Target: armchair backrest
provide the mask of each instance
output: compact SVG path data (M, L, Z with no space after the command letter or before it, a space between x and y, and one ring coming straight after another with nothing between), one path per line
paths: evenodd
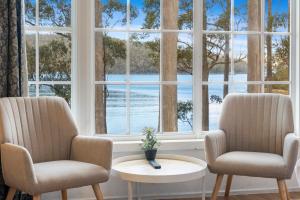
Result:
M34 163L57 160L64 160L69 159L72 138L77 135L77 129L73 119L68 105L64 99L59 97L16 97L12 98L0 98L0 143L11 143L25 147L31 155Z
M288 96L277 94L229 94L224 100L220 119L219 128L225 132L226 136L226 145L227 151L249 151L274 153L282 155L284 138L286 134L294 132L292 105L290 98Z

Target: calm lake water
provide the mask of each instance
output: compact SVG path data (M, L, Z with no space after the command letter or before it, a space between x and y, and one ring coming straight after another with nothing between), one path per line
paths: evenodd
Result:
M157 129L159 122L159 85L132 85L129 87L130 91L129 97L130 97L129 105L131 106L127 110L126 93L126 86L120 85L108 85L107 112L107 123L108 133L113 134L125 134L128 130L128 122L126 113L130 111L130 117L129 121L131 133L136 134L140 133L145 126L153 127ZM183 83L178 85L178 93L177 97L178 101L187 101L192 100L193 93L192 92L192 85L188 83ZM209 125L210 129L216 129L220 110L220 104L218 103L210 102L209 107L210 111L209 118L210 123ZM223 96L223 84L209 84L209 96L216 95L222 98ZM159 77L156 75L132 75L130 80L137 81L157 81ZM178 120L178 132L190 132L192 129L188 123ZM247 88L246 84L241 84L239 85L229 86L229 92L246 92ZM124 80L124 75L111 75L106 78L111 81L120 81ZM178 75L178 81L190 81L191 83L192 78L190 75ZM218 75L210 75L209 80L218 81L223 81L223 74ZM240 74L238 75L234 75L233 79L241 81L247 79L247 74ZM51 95L50 91L42 90L39 92Z
M145 126L149 126L157 128L159 123L159 85L130 85L130 109L128 110L130 113L130 127L131 133L136 134L140 133ZM126 105L126 86L114 85L108 85L107 114L107 122L108 132L114 134L121 134L127 132ZM193 95L192 90L192 84L183 83L178 85L177 97L178 101L187 101L192 100ZM209 103L210 111L209 117L210 119L210 129L216 129L220 110L220 104L211 102ZM216 95L222 98L223 96L223 84L211 84L209 87L209 96ZM155 75L134 75L130 80L139 81L156 81L160 78ZM178 132L191 132L192 129L189 123L178 120ZM246 84L241 84L239 85L229 86L229 92L246 92L247 88ZM209 80L218 81L222 81L224 77L221 73L216 75L211 75ZM109 76L107 80L114 81L122 81L124 77L120 75ZM178 75L178 81L191 81L192 77L189 75ZM247 79L247 74L240 74L230 78L241 81Z

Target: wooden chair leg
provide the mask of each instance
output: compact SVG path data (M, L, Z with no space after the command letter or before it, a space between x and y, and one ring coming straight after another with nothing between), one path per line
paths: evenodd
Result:
M291 199L290 194L287 187L286 181L284 181L285 185L285 189L287 198L289 200Z
M215 186L211 197L211 200L215 200L217 199L217 195L221 186L221 185L223 178L224 175L222 174L218 174L216 180Z
M41 195L39 194L37 194L33 196L33 200L41 200Z
M11 188L10 186L8 193L6 197L6 200L13 200L14 196L16 192L16 189L15 188Z
M285 184L285 180L281 180L277 179L278 186L281 200L288 200L287 195L286 187Z
M68 199L67 194L67 190L61 190L61 194L62 200L67 200Z
M226 198L229 197L231 185L232 183L233 175L228 175L227 180L226 188L225 192L225 196Z
M97 200L103 200L104 199L103 196L102 192L100 188L99 184L94 184L96 185L92 185L93 191L94 189L94 193L95 195Z

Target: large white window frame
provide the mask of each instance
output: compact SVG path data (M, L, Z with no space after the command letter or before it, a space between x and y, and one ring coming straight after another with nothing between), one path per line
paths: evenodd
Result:
M193 34L193 76L192 83L182 83L185 84L192 84L193 90L193 133L189 134L183 134L177 133L158 136L162 139L175 139L202 138L205 133L202 129L201 125L202 119L202 85L215 84L229 84L233 85L242 83L259 85L270 84L289 84L289 93L292 98L295 109L295 124L296 130L299 130L298 125L300 121L299 113L300 109L299 103L300 83L299 77L300 71L297 67L299 63L299 33L299 22L296 17L299 16L300 4L297 0L291 0L290 20L291 32L264 32L264 17L261 18L262 22L262 26L260 31L234 31L233 27L234 15L234 0L231 0L231 31L211 31L203 30L202 16L203 10L203 0L193 0L193 30L162 30L132 29L127 32L154 32L158 33L167 32L190 33ZM71 103L72 111L78 124L80 132L88 135L95 134L95 85L100 84L106 84L110 85L117 84L122 84L125 82L100 82L95 80L95 32L105 30L104 29L95 27L95 21L94 0L84 1L76 0L72 0L72 14L71 27L54 27L26 26L25 31L35 33L36 61L36 81L30 81L29 84L37 85L36 88L37 96L39 93L39 84L71 84ZM202 81L202 46L203 34L209 33L230 34L231 39L233 35L250 34L259 34L261 38L261 44L262 52L264 52L264 47L265 35L269 34L276 35L290 35L290 48L289 81L254 81L240 82L231 80L227 82ZM71 81L40 81L38 72L39 64L39 47L38 32L64 32L71 33L72 37L72 62L71 72L72 76ZM103 137L111 137L120 140L133 140L140 139L140 136L100 135ZM159 84L160 88L164 84L177 84L178 82L161 82L156 83L150 82L142 82L126 83L126 88L131 84ZM38 1L36 1L36 25L39 22ZM116 29L111 30L115 32L126 32L130 22L127 19L127 28L118 30ZM265 15L264 0L261 0L261 11L263 17ZM231 59L231 76L234 72L233 65L233 59ZM129 74L129 64L127 60L126 74ZM262 66L264 66L264 54L262 54ZM163 10L161 7L161 20L163 15ZM84 19L79 19L79 17L83 18L83 16L88 16ZM126 16L129 17L129 11ZM110 31L109 28L104 31ZM231 50L232 48L232 39L231 41ZM261 80L265 80L263 76ZM126 8L129 9L129 4Z
M162 21L163 12L162 3L159 4L161 5L160 12L160 28L156 30L148 29L134 29L130 28L129 14L130 0L127 0L127 22L126 27L121 29L103 28L97 28L94 23L95 15L94 8L92 17L93 23L93 37L97 31L126 32L128 33L133 32L160 33L168 32L187 33L193 34L193 78L192 82L193 92L193 132L189 135L185 135L185 137L189 137L193 136L200 137L206 132L202 130L202 86L215 84L236 86L240 84L253 85L260 85L263 94L264 90L264 85L289 85L289 93L295 103L295 95L290 94L295 94L295 80L296 73L294 72L296 67L295 42L295 21L296 9L295 0L291 0L290 13L290 20L291 28L290 32L269 32L265 31L265 1L261 0L261 24L260 31L238 31L234 30L234 0L231 0L231 16L230 20L231 26L229 31L219 31L203 30L203 23L202 19L203 7L203 0L193 0L193 26L192 30L177 30L161 29L163 20ZM233 79L228 81L202 81L202 42L204 34L230 34L230 55L231 59L230 68L230 76L234 76L233 41L233 35L250 35L252 34L260 36L261 42L261 75L261 81L237 81ZM289 77L289 81L265 81L265 62L265 35L272 35L289 36L290 40L290 48ZM129 79L130 64L127 57L126 68L126 73L127 79L125 82L107 81L96 81L93 74L93 100L95 99L95 85L101 84L112 85L125 85L127 86L139 84L156 84L160 86L160 94L162 85L175 84L190 84L189 82L169 81L161 81L162 61L162 41L160 44L160 82L151 82L140 81L130 82ZM172 136L168 135L167 138L172 137L182 137L182 134L178 133L173 133ZM95 50L93 45L92 62L93 60L93 69L94 71ZM127 37L127 55L128 57L129 45L129 40ZM92 116L93 122L92 126L95 127L95 115ZM127 124L130 126L129 117L129 113L127 113ZM129 98L129 91L127 88L126 93L126 97ZM109 135L107 136L122 138L122 136ZM127 112L130 110L129 105L127 105ZM160 124L162 124L162 117L160 117ZM160 114L162 111L162 106L160 106ZM130 129L127 136L130 135ZM160 99L160 105L162 102L160 97ZM134 138L137 136L133 136L130 138ZM96 41L93 38L92 42ZM92 104L95 105L95 100Z
M69 85L71 88L71 107L75 106L73 102L74 92L72 87L72 83L75 66L76 64L74 59L76 50L76 45L72 45L75 44L74 31L74 24L76 12L75 13L76 2L73 0L71 0L71 22L70 26L66 27L50 26L41 26L39 22L40 22L39 9L39 0L35 0L35 25L25 25L25 38L27 33L34 34L35 36L35 45L34 43L35 51L35 73L36 77L34 81L28 81L28 85L34 85L35 87L36 96L40 96L40 85ZM69 81L41 81L39 76L40 68L39 43L39 33L41 32L52 33L66 33L71 34L71 67L70 65L71 71L71 80ZM25 4L25 1L23 0L24 6ZM24 9L26 9L25 5Z

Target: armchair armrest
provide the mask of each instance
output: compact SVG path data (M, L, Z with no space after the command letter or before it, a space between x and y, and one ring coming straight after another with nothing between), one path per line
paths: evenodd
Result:
M31 186L35 184L37 184L37 179L34 172L33 162L31 157L27 149L21 146L16 145L7 143L3 144L1 144L1 158L2 168L4 179L6 184L17 189L24 188L25 188L26 191L30 191Z
M79 136L75 136L72 142L71 153L71 160L85 162L93 164L104 167L105 169L109 170L111 169L112 155L112 141L105 139L95 137Z
M217 131L212 131L208 133L205 137L205 147L206 159L209 165L213 164L215 162L216 158L226 152L226 138L225 133L221 130L215 130Z
M290 133L286 135L284 141L283 154L283 158L288 168L288 173L291 175L293 173L296 161L297 161L298 152L299 144L297 136L294 133Z

